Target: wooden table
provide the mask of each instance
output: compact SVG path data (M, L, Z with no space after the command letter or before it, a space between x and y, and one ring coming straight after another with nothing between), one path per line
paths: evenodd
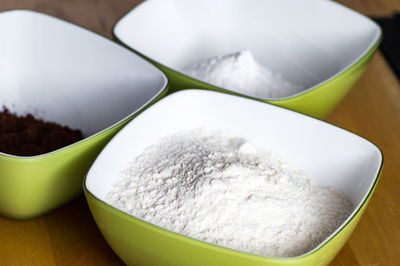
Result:
M331 265L400 265L400 161L397 156L400 151L400 85L381 53L378 52L363 76L352 91L327 120L332 123L356 133L371 140L382 149L385 157L385 166L381 180L365 214L350 239ZM0 265L119 265L123 264L109 247L96 227L83 197L82 196L67 205L41 217L27 221L15 221L0 217ZM19 8L31 9L50 14L82 26L109 37L113 23L121 16L140 1L117 0L6 0L0 0L0 10ZM394 0L340 0L346 5L368 15L386 15L400 9L400 1Z

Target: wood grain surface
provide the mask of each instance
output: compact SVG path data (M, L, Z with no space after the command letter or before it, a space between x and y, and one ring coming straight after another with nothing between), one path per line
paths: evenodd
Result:
M372 141L382 149L385 157L384 171L374 196L358 226L347 243L332 263L331 266L346 265L361 265L365 266L386 265L400 265L400 161L397 156L400 151L400 87L398 81L380 52L378 51L365 73L350 93L340 105L328 118L329 122L356 133ZM0 265L124 265L112 251L103 238L92 219L84 198L81 196L63 207L38 218L27 221L15 221L0 217ZM111 28L115 21L140 1L116 0L0 0L0 10L19 8L37 10L60 18L90 29L105 36L110 37ZM400 10L400 0L339 0L344 4L367 15L387 15Z

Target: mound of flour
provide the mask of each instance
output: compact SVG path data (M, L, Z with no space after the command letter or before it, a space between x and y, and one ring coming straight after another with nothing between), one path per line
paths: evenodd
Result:
M353 210L351 203L340 192L327 188L323 188L313 183L311 179L272 153L259 149L244 139L221 132L210 132L203 130L192 130L178 133L164 138L157 143L147 148L125 169L107 197L107 201L112 205L144 220L164 228L201 240L223 246L265 256L292 257L310 251L337 229Z
M219 57L214 57L200 63L192 65L184 69L183 72L193 77L208 83L227 89L255 97L266 98L273 98L289 96L305 88L297 84L293 84L285 79L280 75L271 71L257 62L251 52L247 50Z

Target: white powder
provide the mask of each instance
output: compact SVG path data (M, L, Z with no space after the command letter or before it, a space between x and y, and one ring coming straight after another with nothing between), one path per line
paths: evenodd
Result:
M250 51L243 51L231 54L220 57L214 57L203 62L192 65L184 69L184 73L203 81L217 86L254 97L267 98L273 98L289 96L305 88L304 87L290 82L286 80L279 74L273 72L257 63Z
M351 203L340 193L332 189L319 187L306 176L272 153L259 149L243 139L231 136L225 133L200 130L191 130L172 135L147 148L122 172L121 177L106 198L110 204L144 220L167 229L201 240L223 246L265 256L291 257L303 254L314 248L340 226L353 209Z

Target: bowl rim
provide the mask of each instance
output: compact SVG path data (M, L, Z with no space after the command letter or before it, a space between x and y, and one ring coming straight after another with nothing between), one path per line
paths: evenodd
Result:
M152 0L147 1L143 1L123 14L121 18L116 21L112 27L111 34L113 39L118 43L122 45L151 62L157 65L161 66L187 78L190 80L206 84L210 87L213 87L221 90L225 90L231 93L245 97L255 99L266 101L279 101L290 100L303 95L308 94L316 89L320 88L343 75L352 71L360 62L373 55L381 43L383 36L381 27L373 20L361 13L348 7L343 4L333 1L325 1L325 4L330 5L335 5L345 10L354 16L362 17L371 23L377 29L377 33L372 41L368 45L353 61L330 77L314 85L291 95L283 97L258 97L224 88L201 80L188 75L180 71L170 67L143 53L142 53L137 49L121 40L118 36L117 29L122 22L127 18L133 15L144 5Z
M112 129L130 119L135 115L139 113L149 106L160 97L167 92L169 88L170 82L168 78L165 73L151 62L139 56L140 61L153 67L156 72L159 72L160 77L163 79L163 83L158 92L152 97L147 101L142 104L139 108L125 116L120 119L107 127L97 132L86 137L84 137L80 140L71 144L49 152L37 155L29 156L22 156L5 153L0 151L0 160L28 160L41 159L48 156L55 155L64 150L69 150L74 147L76 151L84 142L85 142L105 134ZM51 15L33 10L22 8L24 9L12 9L0 11L0 16L7 13L17 13L25 15L32 15L36 17L46 17L58 23L60 22L73 27L74 30L83 31L89 34L93 34L101 39L98 39L102 41L107 41L113 43L114 45L131 52L131 50L120 44L92 30L83 27L73 23Z
M238 252L243 255L249 256L260 259L269 260L301 260L316 253L334 239L339 233L343 231L352 220L365 208L373 193L380 179L382 173L384 162L384 157L383 153L379 147L371 141L355 133L349 131L343 128L328 122L314 118L310 116L282 107L267 103L262 103L238 96L234 95L228 95L224 93L212 91L208 91L199 89L188 89L186 90L178 91L163 98L158 102L162 102L172 97L174 97L178 94L189 93L192 91L199 91L210 94L223 94L229 97L238 97L246 101L251 101L258 104L266 104L274 108L281 109L285 112L291 112L326 125L332 128L341 130L343 132L362 139L372 145L379 152L380 158L380 164L374 175L372 184L361 201L341 225L324 240L311 250L298 256L292 257L277 257L260 255L232 248L226 247L197 239L162 227L135 216L127 213L109 204L92 193L87 186L87 180L91 170L102 153L106 150L107 146L112 145L114 141L118 140L118 134L121 134L126 127L118 132L114 137L104 148L99 154L85 175L82 185L86 198L88 193L96 202L118 215L133 222L138 223L152 230L156 230L169 236L180 237L180 240L194 242L197 244L205 245L206 247L221 248L220 251Z

